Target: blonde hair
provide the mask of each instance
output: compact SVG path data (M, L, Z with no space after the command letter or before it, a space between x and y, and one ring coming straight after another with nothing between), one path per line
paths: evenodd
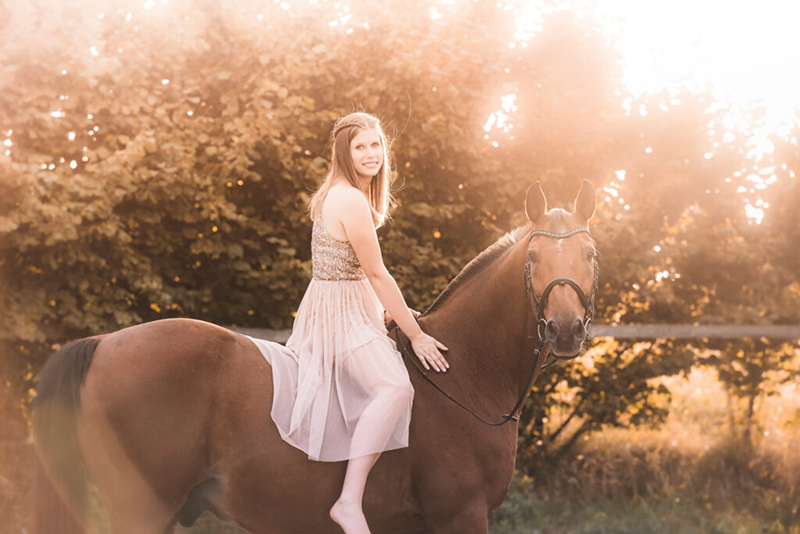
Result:
M389 148L387 139L382 129L378 118L370 114L362 112L355 112L340 118L336 123L331 134L333 141L331 152L331 160L326 178L322 185L312 196L309 203L309 215L312 220L316 218L329 190L338 178L343 176L349 184L360 190L358 177L351 155L350 144L354 137L362 131L373 129L377 131L380 137L383 151L383 162L376 174L372 179L368 188L368 200L372 213L373 223L376 228L380 227L387 220L389 206L393 207L395 203L390 190L391 166L389 156Z

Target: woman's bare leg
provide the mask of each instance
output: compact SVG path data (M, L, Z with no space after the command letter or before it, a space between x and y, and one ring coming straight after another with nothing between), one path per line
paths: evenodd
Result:
M379 452L349 459L341 494L330 511L331 518L342 527L346 534L371 534L362 510L363 495L368 475L381 453ZM361 445L375 441L382 444L386 442L386 437L396 424L397 418L408 405L408 396L414 390L404 387L385 387L363 412L354 430L352 443Z
M396 370L392 369L389 361L381 361L382 355L377 351L382 349L375 341L376 346L370 344L360 347L343 362L342 373L343 387L351 387L370 392L371 399L359 416L351 437L348 463L341 494L329 512L331 517L348 534L371 534L363 512L362 503L368 476L391 437L400 418L406 415L414 394L413 388L400 362Z
M342 491L340 496L330 511L331 518L342 527L346 534L366 534L370 533L362 508L363 493L368 475L381 453L376 453L355 458L349 460Z

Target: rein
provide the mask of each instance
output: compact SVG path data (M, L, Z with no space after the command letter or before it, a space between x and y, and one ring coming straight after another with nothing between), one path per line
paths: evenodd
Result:
M503 414L500 422L489 422L444 391L427 375L416 360L409 352L406 342L401 341L402 332L393 320L388 327L388 331L397 330L396 336L401 346L401 353L412 362L423 378L447 398L485 424L491 426L500 426L512 420L518 421L517 413L524 403L525 399L533 384L542 350L547 342L543 333L542 327L548 325L543 313L550 293L555 286L568 284L575 290L585 310L584 325L588 336L588 328L594 312L594 300L598 283L599 271L597 259L593 258L594 275L590 298L586 296L578 284L569 278L563 277L552 280L546 287L541 298L537 296L533 287L530 270L531 260L529 256L524 267L524 281L526 292L526 308L529 312L528 295L532 296L537 327L537 336L527 335L529 339L538 338L537 346L534 350L527 379L515 405L509 413ZM582 232L590 234L588 227L580 227L563 234L559 234L538 230L532 231L528 236L528 245L532 237L541 236L557 239L567 238ZM539 368L544 369L558 361L576 359L580 354L580 349L575 355L566 357L552 355L554 359ZM419 324L419 318L414 318Z

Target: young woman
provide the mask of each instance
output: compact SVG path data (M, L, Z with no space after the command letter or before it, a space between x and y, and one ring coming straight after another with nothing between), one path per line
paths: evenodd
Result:
M338 121L333 130L332 158L326 180L310 201L309 211L312 222L312 279L299 307L291 336L285 346L252 338L272 366L275 389L271 414L284 440L307 453L312 461L349 461L341 494L329 513L347 534L369 534L369 529L362 510L362 499L368 474L382 452L408 446L408 431L414 392L400 353L386 332L381 309L409 336L415 353L425 367L444 373L449 366L440 351L448 348L421 330L383 262L376 231L386 219L391 199L389 188L390 165L387 142L377 118L367 113L351 113Z

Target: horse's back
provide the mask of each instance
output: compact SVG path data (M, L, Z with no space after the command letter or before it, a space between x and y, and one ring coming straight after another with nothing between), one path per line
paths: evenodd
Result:
M304 453L282 440L270 414L273 391L271 368L256 346L246 337L210 323L188 319L167 319L139 325L98 337L99 343L81 395L82 407L80 426L81 447L92 479L110 506L111 521L118 524L146 515L162 522L176 517L187 525L206 509L249 532L338 532L327 512L341 490L346 463L311 462ZM365 503L366 514L387 514L403 522L415 523L406 450L386 452L372 473Z
M191 490L209 478L219 476L218 464L235 445L243 418L254 410L267 413L271 392L271 379L268 364L254 354L243 337L210 323L188 319L167 319L138 325L98 337L99 342L81 394L81 412L79 434L83 454L90 476L104 497L113 524L127 521L130 517L145 514L171 519L182 506Z
M99 337L99 343L82 392L83 413L86 418L91 414L103 415L120 438L134 439L149 446L132 457L142 460L143 469L147 472L147 465L178 447L188 456L201 455L206 462L213 461L215 455L209 444L228 432L236 420L218 418L220 414L232 416L237 409L244 409L243 403L265 405L270 399L271 383L268 363L257 358L242 336L207 322L188 319L166 319L131 327ZM236 380L244 376L251 382L258 382L258 389L248 391L248 398L244 398ZM159 465L155 472L162 472Z

